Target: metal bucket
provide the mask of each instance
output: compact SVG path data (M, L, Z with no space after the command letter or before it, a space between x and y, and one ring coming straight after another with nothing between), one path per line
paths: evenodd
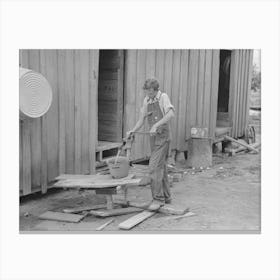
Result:
M117 162L115 157L107 161L107 164L109 168L110 173L112 176L112 177L117 179L120 178L126 177L128 176L129 168L129 161L126 157L120 156L117 158ZM115 164L115 160L116 162Z

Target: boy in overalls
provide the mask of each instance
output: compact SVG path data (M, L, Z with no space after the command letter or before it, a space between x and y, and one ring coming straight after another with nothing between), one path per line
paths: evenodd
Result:
M155 79L147 79L143 87L146 95L144 100L139 119L135 126L131 131L127 132L127 137L129 137L143 126L145 119L147 118L150 130L150 139L151 155L149 163L149 167L151 180L151 187L153 200L149 207L150 210L156 210L163 205L171 202L171 196L168 179L166 163L168 156L169 146L171 139L171 133L169 120L174 116L174 108L170 101L168 96L166 93L162 93L159 89L159 82Z

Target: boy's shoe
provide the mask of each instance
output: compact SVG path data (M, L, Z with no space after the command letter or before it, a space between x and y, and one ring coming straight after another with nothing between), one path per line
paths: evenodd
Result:
M158 201L153 200L149 206L148 206L147 210L152 211L157 211L160 207L164 205L164 202Z

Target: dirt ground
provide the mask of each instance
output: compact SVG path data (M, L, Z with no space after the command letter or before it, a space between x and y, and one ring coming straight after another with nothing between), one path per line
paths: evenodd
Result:
M260 171L261 167L259 154L239 154L233 157L229 157L225 154L221 153L213 156L213 167L194 174L188 173L181 182L173 183L172 192L172 204L175 207L187 207L197 215L180 219L172 219L176 216L162 214L158 213L137 226L129 231L151 232L160 232L201 231L260 231L260 194L261 190L260 181ZM84 231L93 231L99 226L113 218L99 218L92 216L88 216L78 223L74 223L47 221L39 220L38 216L48 210L60 211L65 208L77 206L92 205L103 203L106 200L101 196L97 196L91 191L85 191L80 193L76 190L56 190L52 189L45 195L36 195L23 199L20 204L20 231L33 231L38 230L43 231L47 230L52 231L71 231L75 232ZM150 186L138 186L129 188L128 199L132 201L146 201L151 199ZM118 229L118 224L123 221L134 215L136 213L127 215L114 217L114 222L107 226L102 232L117 231L123 232Z

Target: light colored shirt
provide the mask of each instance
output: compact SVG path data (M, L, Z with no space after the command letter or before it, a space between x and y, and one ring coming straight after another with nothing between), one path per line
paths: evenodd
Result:
M167 114L170 109L171 109L174 111L175 111L174 107L171 103L169 98L167 94L160 91L158 91L157 95L152 99L147 96L144 98L143 105L141 109L141 113L143 113L146 117L147 112L148 104L155 103L153 102L159 101L159 105L162 112L163 116Z
M141 109L141 113L145 115L143 116L147 116L148 110L148 104L155 103L153 102L159 101L159 106L162 112L163 116L167 114L169 110L171 110L175 111L174 107L171 103L169 98L167 94L160 91L159 90L157 94L154 98L150 98L147 96L144 98L143 105ZM172 140L172 136L171 131L170 121L168 121L169 133L169 139Z

